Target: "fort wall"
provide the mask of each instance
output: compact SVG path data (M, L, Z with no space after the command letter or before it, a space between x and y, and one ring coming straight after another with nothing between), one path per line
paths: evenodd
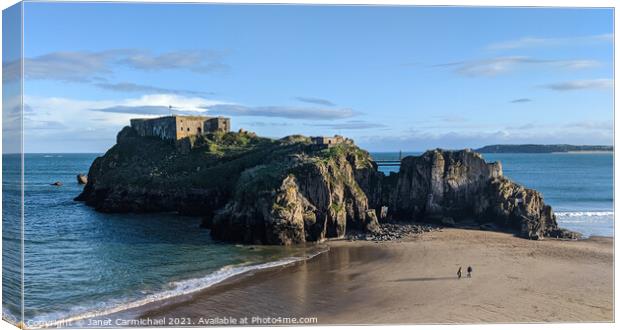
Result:
M168 117L164 117L149 119L130 119L131 127L135 129L140 136L151 136L158 137L165 140L175 140L177 135L176 122L175 117L171 116L166 116Z
M148 119L130 119L131 127L135 129L140 136L149 136L158 137L164 140L180 140L189 137L218 131L222 132L226 132L230 131L230 119L223 117L191 116L167 116L163 117Z

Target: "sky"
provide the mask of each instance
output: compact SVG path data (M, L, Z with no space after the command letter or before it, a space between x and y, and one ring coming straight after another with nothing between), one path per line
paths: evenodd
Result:
M613 13L611 9L531 8L331 6L89 3L28 3L24 4L24 148L26 152L104 152L115 143L116 133L133 118L168 114L170 105L178 113L231 116L233 130L243 128L274 139L293 134L316 135L342 135L352 138L360 146L371 151L421 151L437 147L455 149L503 143L526 143L613 144ZM4 61L4 82L19 78L18 61Z

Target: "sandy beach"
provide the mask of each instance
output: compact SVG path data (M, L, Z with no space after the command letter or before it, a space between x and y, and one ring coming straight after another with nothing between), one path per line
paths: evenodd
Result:
M338 241L329 242L330 251L307 261L242 277L186 298L182 301L171 302L144 313L141 317L157 318L168 317L190 318L193 322L201 318L287 317L296 318L316 318L319 324L358 324L552 322L613 322L613 238L596 238L580 241L561 241L555 240L533 241L514 237L510 234L460 229L445 229L441 231L424 234L410 240L394 242ZM465 270L470 264L473 268L473 278L456 279L456 271L460 265Z

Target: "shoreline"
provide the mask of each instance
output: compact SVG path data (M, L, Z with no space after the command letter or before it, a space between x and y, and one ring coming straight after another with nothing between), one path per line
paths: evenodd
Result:
M125 319L137 319L161 317L161 313L171 307L176 311L176 306L189 306L193 302L203 300L212 293L220 294L229 290L236 290L241 286L270 279L269 274L279 274L289 268L298 267L302 264L312 263L315 258L328 258L332 250L364 248L369 255L375 255L380 252L374 250L378 248L388 250L395 245L402 244L409 245L430 239L434 239L433 233L437 232L441 237L443 231L450 232L461 232L467 235L467 231L474 236L505 236L505 239L519 241L547 243L552 242L565 242L569 244L573 242L610 242L613 246L613 237L599 236L592 236L576 240L547 238L543 241L534 241L517 237L514 233L497 231L483 231L472 228L439 228L435 231L421 233L401 239L382 241L349 238L329 239L321 243L311 244L316 246L323 245L327 246L317 252L307 256L294 258L295 260L281 260L255 265L251 268L210 283L202 287L178 294L142 303L143 300L147 300L150 296L140 300L129 302L127 305L111 307L105 311L94 311L72 316L46 325L32 328L45 328L54 326L58 323L67 324L74 324L68 327L88 327L90 320L100 320L120 318ZM216 271L205 276L188 280L200 280L219 272ZM434 279L430 277L422 280L447 280L447 278ZM383 258L392 257L385 254L379 254ZM162 295L161 291L152 295ZM463 244L457 241L453 244ZM125 307L128 305L136 305L129 307Z
M307 261L321 255L329 252L329 246L318 243L307 247L308 255L293 257L291 256L276 260L247 266L239 265L229 265L201 277L191 278L176 282L178 286L184 287L183 283L196 282L200 285L196 287L185 288L186 292L175 292L175 289L156 292L137 300L128 301L121 305L112 306L103 310L92 310L80 314L68 316L59 320L45 321L30 321L39 325L28 327L29 329L52 328L58 326L72 328L88 327L90 322L98 323L102 320L118 318L125 319L133 319L141 313L176 302L184 301L196 294L234 283L239 281L273 269L290 267L298 263ZM230 273L222 277L217 276L225 270ZM210 281L200 283L209 278L214 278ZM103 324L95 324L90 327L100 326ZM14 325L12 322L6 321Z
M133 311L138 319L151 318L182 318L195 321L201 318L214 317L242 318L250 316L267 317L316 317L319 324L361 324L438 323L571 322L580 321L611 322L613 318L613 238L596 237L580 240L527 240L505 233L450 228L437 232L427 233L404 240L383 242L334 240L328 241L329 251L309 259L263 270L229 279L204 290L160 303L142 311ZM470 279L456 279L455 272L460 258L474 266L474 276Z

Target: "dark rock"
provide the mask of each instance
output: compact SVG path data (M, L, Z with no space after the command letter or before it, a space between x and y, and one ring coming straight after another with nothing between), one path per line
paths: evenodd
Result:
M494 223L490 222L489 223L485 223L479 226L481 230L492 231L497 231L501 229Z
M310 241L319 241L329 238L343 238L347 230L357 230L371 233L377 231L379 227L375 211L369 207L369 201L356 179L368 179L365 175L358 176L354 174L371 165L368 158L350 156L361 151L355 147L343 145L341 150L330 149L331 155L326 159L319 155L300 160L304 157L289 157L289 162L282 166L283 178L274 180L280 183L279 187L266 189L261 187L263 183L258 173L267 169L262 165L246 170L240 177L233 197L214 217L210 227L214 237L226 240L272 244L292 244Z
M417 157L403 158L399 177L390 208L394 210L393 216L398 219L412 219L417 220L452 217L456 226L472 226L469 219L493 219L494 228L502 228L515 231L519 236L532 239L541 239L546 236L572 235L564 231L560 231L551 207L545 204L541 194L534 190L525 188L503 177L501 163L486 163L480 155L469 150L455 151L445 151L436 149ZM491 228L488 223L485 228Z
M455 226L455 222L453 218L451 217L443 217L441 221L441 224L448 226Z
M547 236L555 238L571 239L573 240L580 239L583 237L580 233L572 231L566 229L558 228L559 229L548 231Z

